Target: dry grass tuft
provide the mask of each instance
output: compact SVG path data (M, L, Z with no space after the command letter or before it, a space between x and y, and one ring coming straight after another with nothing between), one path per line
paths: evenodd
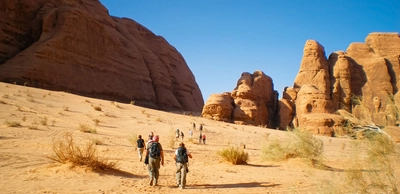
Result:
M95 124L95 126L99 126L100 120L98 119L93 119L93 120Z
M138 135L135 133L133 134L132 135L127 138L129 139L127 139L134 148L137 149L137 139Z
M117 169L116 165L118 161L112 162L107 158L99 157L95 145L96 145L94 141L91 141L86 144L86 146L81 146L75 143L72 133L65 133L63 138L53 140L53 147L54 155L47 157L58 162L63 163L71 162L75 165L81 165L86 166L92 169L100 169L104 170L113 169Z
M97 133L96 129L91 127L88 125L84 124L80 124L78 128L79 131L86 133L95 133L93 134Z
M47 117L43 117L40 121L40 124L44 126L47 126L48 124L48 118Z
M234 147L230 146L230 147L223 149L217 152L217 154L221 156L225 160L235 165L240 164L247 164L249 157L248 153L245 152L243 148L239 147Z
M93 106L94 110L98 111L102 111L102 108L98 106L94 106L94 108Z
M262 148L262 154L263 158L267 160L278 161L286 160L290 158L296 158L296 157L304 159L311 164L322 164L324 150L323 143L321 140L315 137L311 134L307 132L301 132L297 129L292 132L288 132L288 138L284 140L279 140L275 139L270 143Z
M23 126L19 123L21 122L14 121L6 121L3 123L9 127L20 127Z

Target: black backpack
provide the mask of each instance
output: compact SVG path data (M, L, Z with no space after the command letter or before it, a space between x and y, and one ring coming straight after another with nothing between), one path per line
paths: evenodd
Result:
M177 153L176 162L181 163L187 163L188 161L188 156L186 150L186 148L184 147L179 147L177 151Z
M156 158L160 156L160 151L159 147L158 142L153 142L150 147L149 149L150 153L149 151L149 156L153 158Z
M137 142L137 147L139 148L143 148L144 146L144 140L142 139L138 139Z

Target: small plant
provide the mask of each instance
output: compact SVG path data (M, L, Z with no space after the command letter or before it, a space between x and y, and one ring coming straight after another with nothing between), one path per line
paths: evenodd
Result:
M48 122L47 124L48 120L48 119L46 116L44 117L40 120L40 124L44 126L47 126Z
M95 124L95 126L99 126L100 120L98 119L93 119L93 120Z
M5 124L9 127L20 127L21 126L20 122L12 121L5 121L5 123L3 124Z
M135 104L135 101L131 101L130 104L133 105Z
M54 155L47 157L53 160L62 163L72 162L75 165L81 165L86 166L92 169L100 169L104 170L113 169L117 169L116 165L118 161L112 162L107 158L99 156L95 145L96 145L94 141L89 142L84 146L79 145L75 143L72 133L65 133L64 138L57 139L53 139L53 147Z
M159 117L155 120L158 122L163 122L163 120Z
M102 111L102 108L98 106L94 106L94 108L93 106L94 110L98 111Z
M86 99L85 102L90 103L92 103L90 101Z
M78 128L79 131L86 133L97 133L96 129L91 127L88 125L84 124L80 124Z
M141 112L143 114L145 114L146 110L142 109Z
M24 122L26 121L26 117L25 115L22 119L23 123Z
M175 134L175 130L171 127L170 132L168 138L168 144L169 148L174 148L176 138Z
M247 164L249 157L248 153L247 153L240 147L234 147L230 146L230 147L223 149L217 152L218 156L219 155L225 160L235 165L240 164Z
M132 144L130 145L134 146L135 149L137 149L137 142L136 144L137 140L137 136L138 138L137 134L132 134L128 139L128 141Z
M3 98L7 98L8 99L9 98L9 94L5 94L1 97Z
M67 106L63 106L63 110L66 111L70 110L69 109L69 107Z
M101 141L97 139L92 139L92 142L96 145L102 145L105 144Z
M33 123L27 127L29 128L27 129L34 130L39 130L38 125L37 123Z

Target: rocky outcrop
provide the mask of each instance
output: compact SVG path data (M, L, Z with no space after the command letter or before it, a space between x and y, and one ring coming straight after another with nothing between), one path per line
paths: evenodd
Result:
M242 124L250 124L252 125L273 127L277 124L275 122L277 107L277 94L273 87L273 83L272 79L261 71L256 71L252 74L246 72L243 73L238 81L235 89L231 93L225 93L221 95L217 94L211 95L207 101L203 109L202 116L219 120L227 121L229 115L231 115L229 122L232 122ZM226 113L226 110L230 110L229 104L232 104L233 109L230 114ZM230 94L230 97L226 95Z
M371 33L366 39L365 43L352 43L346 51L338 51L331 54L328 60L325 59L323 47L316 41L307 41L304 49L304 53L299 72L294 82L293 88L286 88L281 102L290 102L296 105L293 109L288 109L285 105L283 111L279 110L280 124L281 129L291 125L317 134L321 134L331 136L341 131L343 123L347 118L334 113L339 110L350 113L356 118L362 120L369 125L393 126L399 124L398 119L399 101L398 92L400 72L400 37L398 33ZM288 124L287 118L293 118L289 115L294 115L292 122Z
M232 121L232 112L234 108L234 101L229 92L226 92L222 94L212 94L207 100L204 107L203 108L202 113L203 117L219 121L230 122Z
M201 111L204 104L200 90L191 71L180 53L162 37L154 34L145 27L130 19L109 16L107 9L99 1L85 0L47 0L25 1L4 0L0 2L1 23L0 28L0 81L13 82L30 86L54 90L61 90L81 95L125 102L135 101L136 105L165 110L176 110Z

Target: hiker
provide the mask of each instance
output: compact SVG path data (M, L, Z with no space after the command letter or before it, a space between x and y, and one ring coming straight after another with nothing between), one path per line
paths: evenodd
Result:
M137 141L137 147L138 153L140 160L138 161L142 161L143 153L145 148L145 144L144 140L143 140L141 135L139 135Z
M148 156L148 170L150 178L149 185L152 186L157 186L158 184L159 173L160 165L164 165L164 155L162 146L159 142L159 136L155 135L152 140L148 142L146 152L146 156Z
M193 130L196 130L196 125L193 121Z
M179 128L177 128L176 131L175 135L177 140L179 137Z
M200 131L199 140L199 144L201 144L202 140L202 133Z
M205 146L206 139L206 135L204 133L202 136L203 143Z
M149 136L147 137L149 138L148 141L152 141L152 140L154 136L153 132L150 132Z
M189 130L190 137L192 138L193 136L193 131L191 130Z
M185 145L182 141L179 145L179 147L175 152L174 159L176 162L176 176L177 186L181 188L179 189L184 189L186 185L186 176L189 171L188 170L188 157L192 158L192 156L190 152L185 147Z
M184 134L182 130L180 133L181 138L181 142L183 142L184 138Z
M200 124L200 125L199 129L201 133L203 130L203 124Z

